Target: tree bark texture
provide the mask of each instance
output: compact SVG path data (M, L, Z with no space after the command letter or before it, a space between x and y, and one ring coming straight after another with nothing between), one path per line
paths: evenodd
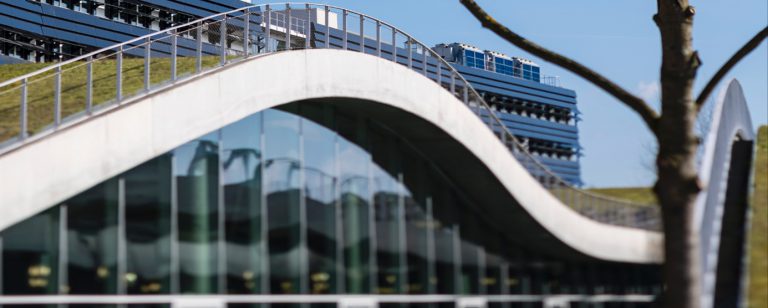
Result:
M661 207L665 238L663 276L664 285L663 306L671 308L694 308L700 306L701 277L700 271L698 226L694 222L694 208L696 197L701 189L698 178L695 160L698 139L694 132L697 110L693 94L693 86L700 61L692 46L692 29L695 10L686 0L658 0L658 14L653 17L660 30L662 42L662 63L660 75L661 93L661 114L656 133L659 149L656 160L658 176L654 189Z

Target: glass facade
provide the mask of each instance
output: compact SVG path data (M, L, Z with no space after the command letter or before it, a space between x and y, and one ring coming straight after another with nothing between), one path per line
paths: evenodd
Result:
M464 65L471 67L482 69L485 69L485 53L476 51L468 50L464 50Z
M479 207L437 167L382 122L317 102L304 102L260 112L198 138L96 186L37 215L0 232L2 247L0 270L2 294L454 294L654 294L658 292L658 267L558 259L538 252L483 223Z
M494 67L496 72L499 73L512 76L515 76L513 72L514 65L512 60L498 57L494 57Z
M540 67L523 62L519 61L514 61L514 76L519 77L523 79L528 80L539 82L541 81Z

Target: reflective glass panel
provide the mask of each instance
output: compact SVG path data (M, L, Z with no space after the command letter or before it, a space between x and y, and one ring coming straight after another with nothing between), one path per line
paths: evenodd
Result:
M336 293L339 285L338 277L339 259L340 248L337 239L341 232L337 223L338 205L337 187L339 183L337 175L336 133L328 128L334 126L333 109L320 107L310 104L301 105L301 113L306 118L302 120L302 129L304 145L304 183L303 187L306 206L307 224L306 229L309 275L309 294L325 294Z
M264 151L265 198L267 203L269 256L270 268L270 292L274 294L290 294L302 292L301 279L302 266L300 262L300 239L301 235L300 222L300 187L301 173L300 150L300 122L298 116L284 111L276 110L268 110L263 112L265 146Z
M408 283L406 292L410 294L417 294L434 293L434 282L429 279L430 274L435 270L431 267L435 264L430 259L430 250L434 249L430 225L428 218L427 207L431 200L429 196L428 169L424 161L417 154L413 153L404 146L400 150L403 154L404 178L403 198L404 202L404 216L407 247L405 252L407 260L407 275Z
M145 294L168 293L179 290L171 290L171 279L174 275L171 259L171 243L172 239L171 224L171 208L172 178L171 173L172 155L163 155L139 166L129 171L123 176L125 188L126 250L126 271L124 279L128 294Z
M337 113L337 125L340 136L338 143L338 156L340 163L339 167L343 238L344 248L344 261L346 293L368 293L371 289L371 268L372 264L371 243L372 213L370 209L369 168L371 158L369 152L349 140L353 140L364 144L366 139L363 131L364 126L354 120Z
M479 247L467 241L463 240L461 242L461 256L462 260L461 275L461 294L480 294L480 260Z
M171 293L204 294L224 293L235 294L365 294L374 293L397 294L574 294L659 293L658 267L592 262L570 264L520 245L486 222L471 195L461 189L412 144L383 123L352 109L339 113L342 104L323 105L318 102L307 102L259 112L190 142L89 189L63 203L0 232L2 292L6 294L167 294ZM117 234L124 226L126 242Z
M4 230L0 235L3 240L2 270L3 278L3 294L8 295L39 294L55 294L59 292L59 273L58 268L59 248L58 244L59 234L59 208L55 207Z
M72 198L65 202L66 207L67 251L68 255L67 280L68 294L115 294L117 281L117 251L118 183L117 179L112 179Z
M266 252L262 239L262 173L263 169L261 139L262 114L259 113L227 126L221 130L222 142L222 173L225 215L227 292L233 294L249 294L260 293L263 289L262 283L264 278L265 262L264 252Z
M218 199L219 185L218 181L219 165L218 153L219 149L218 141L219 133L214 132L182 146L174 151L176 162L174 173L176 178L178 193L178 218L179 262L180 274L179 278L180 292L185 293L216 293L219 285L218 276L218 245L219 237L218 214Z
M406 247L403 213L404 206L402 197L403 189L399 179L401 169L398 148L393 138L388 138L377 132L371 132L371 147L373 154L372 177L375 218L377 274L377 293L384 294L396 294L405 293L407 264L404 258Z

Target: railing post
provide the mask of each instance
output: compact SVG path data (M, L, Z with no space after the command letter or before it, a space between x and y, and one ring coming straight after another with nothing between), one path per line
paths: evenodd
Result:
M305 6L307 13L307 23L305 26L305 49L309 49L311 46L310 42L311 36L311 24L312 16L310 4L306 4Z
M286 44L286 50L291 50L291 30L292 26L291 13L291 9L290 4L286 3L286 32L285 36Z
M173 30L169 32L171 35L171 63L170 61L171 78L172 82L177 80L177 45L177 34L176 30Z
M150 71L151 67L150 68L151 56L151 38L149 37L148 36L145 47L144 62L144 91L148 91L150 87L151 77Z
M342 48L347 51L348 44L348 40L347 21L347 17L348 13L346 9L342 9L342 20L343 26L342 24L343 35L343 39Z
M506 130L502 129L501 136L501 138L502 142L505 146L506 147L508 139L506 132Z
M54 127L58 127L61 122L61 78L62 70L61 65L58 65L56 70L55 83L54 106Z
M469 104L469 98L468 87L468 83L465 81L463 81L463 101L465 104Z
M265 40L265 50L267 53L270 52L269 48L271 36L271 9L269 4L265 5L265 13L266 17L265 28L266 35Z
M376 20L376 52L377 57L381 57L381 22L378 20Z
M246 8L244 15L243 38L243 44L244 58L248 57L250 53L249 43L250 39L250 8Z
M93 62L93 58L88 56L87 60L86 85L86 114L90 115L92 110L92 99L93 79L92 68Z
M360 33L359 38L360 36L360 51L363 53L365 53L365 45L364 26L364 17L361 13L359 16L360 27L359 29Z
M228 17L225 15L221 22L220 29L220 49L221 47L220 56L220 65L223 66L225 65L227 61L226 57L227 51L227 26L226 22Z
M441 59L437 59L436 66L436 78L438 85L440 85L442 88L442 64L440 60Z
M407 39L406 46L408 50L407 51L407 65L409 69L412 69L413 68L412 43L412 39L409 35L405 38Z
M117 58L116 61L117 72L116 77L116 101L119 103L122 99L122 61L123 57L122 50L123 52L123 47L122 45L118 47L118 51L116 55Z
M27 127L28 129L27 118L27 109L28 79L24 78L22 82L21 92L20 117L20 137L22 141L28 137L28 132Z
M202 39L203 31L202 26L203 28L202 22L198 22L196 32L196 73L200 73L202 70Z
M330 43L331 37L330 39L330 34L329 13L329 8L326 4L326 6L324 6L324 12L325 32L325 47L327 48L331 48Z
M398 63L397 49L396 38L397 31L396 28L392 27L391 26L392 32L392 60L396 63Z
M455 72L451 72L450 90L453 96L456 96L456 88L455 90L456 82L456 74Z

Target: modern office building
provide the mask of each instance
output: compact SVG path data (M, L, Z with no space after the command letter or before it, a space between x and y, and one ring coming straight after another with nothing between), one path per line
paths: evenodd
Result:
M291 104L259 112L190 141L0 232L2 243L3 294L341 294L450 294L487 295L518 294L643 295L660 293L657 265L599 261L592 258L553 254L509 236L508 232L489 225L474 192L460 186L406 137L371 113L346 109L343 102L311 102Z
M20 61L37 62L48 62L67 59L134 38L217 13L232 10L249 4L238 0L151 0L147 1L125 0L0 0L0 64L5 62L12 63Z
M146 55L177 55L179 63L190 62L195 41L210 45L198 47L198 60L215 54L217 40L233 50L221 52L221 66L181 76L188 81L147 84L163 91L120 92L133 103L91 114L118 130L90 127L100 121L86 121L45 137L30 136L36 141L0 155L0 169L5 177L24 165L25 175L51 162L56 170L30 184L20 176L0 187L0 276L2 295L74 295L293 294L440 294L448 296L531 295L535 297L508 299L512 305L542 305L546 296L567 296L568 302L627 301L643 306L660 292L657 231L614 226L590 220L563 205L522 168L510 151L456 95L470 91L454 71L394 29L389 44L345 31L353 18L337 10L332 13L295 10L290 27L276 18L268 35L259 9L247 32L235 18L224 29L241 39L214 40L213 23L199 25L201 37L177 33L177 52L166 51L161 38L147 52L123 49L127 64ZM298 45L306 50L283 52L239 62L227 58L242 56L244 36L251 38L247 50L259 55L259 36L267 40L267 51ZM55 150L55 158L36 161L31 151L72 136L79 144ZM47 4L27 2L33 5L94 18L118 28L146 29ZM627 240L589 239L595 229ZM498 78L496 72L466 70L471 73ZM317 22L326 16L338 16L338 21ZM135 75L118 67L126 81ZM148 107L152 115L130 112ZM33 105L40 92L28 92ZM57 96L67 105L67 93ZM148 140L153 140L150 152L145 152ZM164 70L175 67L151 64ZM368 27L382 22L367 20Z
M259 303L322 303L350 307L448 306L455 307L648 307L661 292L662 238L658 213L651 207L639 207L565 186L544 185L517 159L524 156L498 127L511 125L488 117L492 114L534 114L538 121L574 122L575 109L552 111L541 98L573 92L540 83L545 80L532 62L474 49L468 57L449 59L467 68L457 71L442 59L450 55L443 49L437 54L401 30L367 15L324 5L304 5L279 9L258 6L146 37L147 46L129 42L115 46L116 56L89 55L78 68L65 63L0 84L3 102L19 102L18 129L0 148L0 304L62 304L143 307L222 307ZM718 213L729 220L746 218L742 200L737 198L723 211L724 196L745 196L751 143L735 146L731 140L752 140L743 96L737 83L726 97L735 97L715 117L719 147L705 155L705 164L724 167L729 156L735 168L714 168L712 181L737 184L710 185L702 209L706 248L709 300L735 307L738 299L740 258L739 239L720 247L719 234L739 234L741 224L719 226ZM514 100L525 88L536 89L526 98L540 103L531 109L505 109L492 101ZM534 157L554 156L540 148ZM79 108L62 119L62 109ZM520 93L498 90L513 85ZM369 300L346 306L345 300ZM178 1L145 1L177 5ZM529 152L537 151L526 138Z
M191 21L198 18L248 5L244 2L232 0L153 1L117 0L50 0L32 1L0 0L0 63L33 62L64 60L139 36ZM581 154L578 140L576 96L574 91L558 87L557 78L542 76L539 66L531 61L494 52L481 50L465 44L437 45L434 49L454 65L494 109L494 114L501 119L541 162L562 178L576 185L581 185L579 158ZM302 34L308 26L306 14L298 10L292 14L294 18L293 29ZM325 17L316 12L309 19L313 25ZM331 15L332 27L340 27L339 16ZM158 56L169 56L167 52L157 49ZM275 22L286 22L278 17ZM208 38L215 42L217 38Z
M547 167L562 178L576 185L582 185L579 160L581 155L581 148L578 141L578 129L579 113L576 103L576 95L575 91L560 87L559 78L542 75L540 67L531 61L517 57L511 57L498 52L483 50L466 44L453 43L435 45L434 50L453 65L472 85L492 108L494 115L502 120L506 127ZM487 117L487 113L481 113L483 117Z

